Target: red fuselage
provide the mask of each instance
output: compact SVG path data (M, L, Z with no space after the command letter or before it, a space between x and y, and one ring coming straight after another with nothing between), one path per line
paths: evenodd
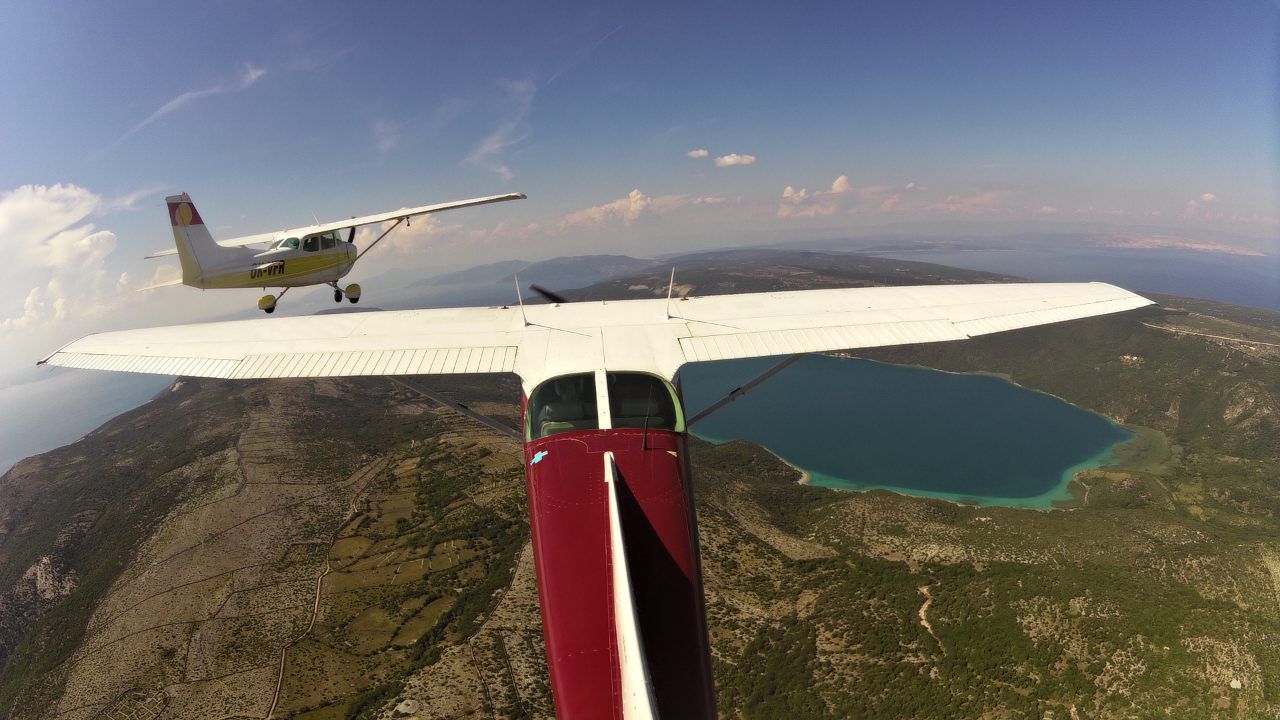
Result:
M608 488L604 476L605 452L613 453L617 476L618 503L641 640L660 718L715 718L715 706L704 608L695 513L685 433L639 428L570 431L526 442L525 457L532 536L552 688L559 718L623 718L620 667L611 566Z

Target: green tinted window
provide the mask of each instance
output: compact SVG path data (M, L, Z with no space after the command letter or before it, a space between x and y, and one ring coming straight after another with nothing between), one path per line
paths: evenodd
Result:
M545 382L532 392L528 407L526 437L531 440L569 431L599 429L594 374L585 373L559 377Z
M611 422L614 428L644 428L670 430L683 430L683 420L672 388L667 382L655 376L643 373L609 372L607 376Z

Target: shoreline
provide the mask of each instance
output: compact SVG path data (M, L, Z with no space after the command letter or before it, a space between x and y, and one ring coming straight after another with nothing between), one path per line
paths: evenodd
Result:
M770 455L799 474L796 484L838 491L863 493L875 491L883 491L911 498L938 500L964 507L998 507L1049 512L1077 510L1085 506L1090 487L1079 478L1085 472L1110 468L1122 468L1128 463L1116 450L1142 439L1151 430L1141 426L1130 427L1116 423L1134 435L1126 441L1114 444L1102 452L1063 471L1063 480L1047 491L1038 495L1016 498L972 495L913 489L886 485L852 485L841 479L816 473L803 468L789 461L766 446L754 443ZM704 440L719 445L731 442L752 442L739 439L724 440L700 436ZM1078 485L1084 490L1075 490L1074 485Z
M1140 426L1128 426L1107 415L1071 402L1052 393L1022 385L1007 374L984 371L966 371L944 370L914 364L885 362L837 352L816 354L840 360L856 360L882 366L907 368L956 376L975 376L993 378L1024 391L1047 397L1093 415L1128 433L1129 437L1113 443L1080 462L1063 469L1059 481L1039 494L1022 497L1009 497L939 491L880 484L862 484L803 468L761 444L757 445L799 474L798 484L838 490L861 492L881 490L905 496L941 500L962 506L979 507L1003 507L1038 510L1073 510L1087 505L1088 485L1080 478L1089 471L1132 467L1134 455L1141 457L1146 454L1145 446L1151 443L1153 430ZM724 439L699 436L715 444L722 444L739 438Z

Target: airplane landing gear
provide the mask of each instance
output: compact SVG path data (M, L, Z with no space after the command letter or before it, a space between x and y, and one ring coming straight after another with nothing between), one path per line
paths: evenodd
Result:
M343 294L341 290L334 283L334 293L333 297L335 303L340 303L343 298Z
M263 295L258 302L258 308L269 314L273 313L276 308L278 301L287 293L289 288L285 287L279 295Z
M345 289L345 294L348 300L353 304L357 303L360 297L361 289L359 285L355 283L351 283Z

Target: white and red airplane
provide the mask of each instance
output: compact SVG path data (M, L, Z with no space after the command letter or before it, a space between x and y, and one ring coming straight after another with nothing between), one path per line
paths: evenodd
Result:
M558 715L563 718L716 717L684 413L677 375L684 363L945 341L1128 310L1151 304L1147 299L1105 283L1000 284L832 289L671 299L583 302L264 319L101 333L72 342L40 362L80 368L234 379L515 372L523 381L524 449L531 527L550 675Z

